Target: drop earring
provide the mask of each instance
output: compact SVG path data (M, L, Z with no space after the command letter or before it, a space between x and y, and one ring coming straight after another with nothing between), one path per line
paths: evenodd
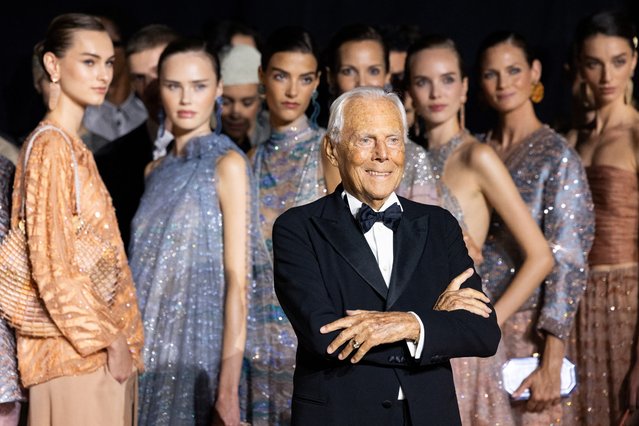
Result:
M165 133L165 122L166 116L163 107L160 107L158 111L157 117L159 126L158 128L157 135L157 139L159 139L163 137Z
M219 136L221 134L222 130L222 108L223 100L222 96L218 96L216 99L215 104L216 109L215 113L216 117L216 123L215 134Z
M624 100L625 104L630 105L632 104L634 86L631 78L627 84L626 89L624 95Z
M58 79L52 77L49 86L48 108L51 112L56 108L59 100L60 92L61 91Z
M544 96L544 87L540 80L538 82L533 84L532 92L530 98L533 103L537 104L541 102L543 100Z
M459 119L461 131L465 129L465 103L462 103L460 107L459 114Z
M314 90L311 97L311 101L313 108L310 120L311 127L316 130L318 129L317 119L319 115L320 111L320 105L317 99L318 97L318 91Z

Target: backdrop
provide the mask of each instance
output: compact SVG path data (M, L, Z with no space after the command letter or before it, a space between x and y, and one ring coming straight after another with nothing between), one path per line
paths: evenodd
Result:
M479 43L491 31L508 29L520 32L537 51L543 65L542 80L546 88L545 100L536 107L543 121L553 125L566 122L569 117L570 98L569 85L563 66L567 59L573 33L578 19L603 8L624 9L639 25L639 0L540 0L536 1L456 0L434 1L375 0L361 1L333 0L243 0L213 1L111 0L100 2L81 1L23 2L13 1L16 12L3 12L0 18L0 50L2 61L0 68L0 131L19 141L32 129L44 113L44 108L32 85L30 66L30 57L33 45L43 37L48 23L55 15L66 12L104 12L117 18L125 34L150 23L164 23L186 35L198 35L214 22L226 19L235 19L255 27L264 37L279 26L293 24L305 26L315 36L320 47L324 46L333 32L343 25L358 22L374 24L416 24L425 33L435 32L449 35L457 42L466 63L473 64ZM484 131L492 124L493 116L478 100L475 76L471 74L471 90L467 113L467 126L474 132Z

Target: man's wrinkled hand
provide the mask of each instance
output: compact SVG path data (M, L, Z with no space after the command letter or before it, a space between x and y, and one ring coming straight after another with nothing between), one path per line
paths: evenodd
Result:
M321 327L320 332L326 334L338 330L342 330L338 336L328 346L327 351L330 355L343 345L347 343L338 357L342 361L354 352L351 362L358 363L370 349L376 346L406 340L418 341L420 330L419 322L413 314L406 312L383 312L359 310L346 310L347 316Z
M483 317L488 318L492 310L488 306L489 301L488 297L481 292L471 288L460 288L463 283L474 274L474 270L469 268L454 279L439 297L433 309L440 311L465 310Z

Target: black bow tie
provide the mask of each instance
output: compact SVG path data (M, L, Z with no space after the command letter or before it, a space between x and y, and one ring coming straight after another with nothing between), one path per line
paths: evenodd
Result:
M366 204L363 204L359 211L359 219L360 225L364 233L368 232L376 222L380 221L391 230L396 231L398 225L401 218L402 212L401 208L396 202L393 205L389 206L386 210L379 212L374 211L371 207Z

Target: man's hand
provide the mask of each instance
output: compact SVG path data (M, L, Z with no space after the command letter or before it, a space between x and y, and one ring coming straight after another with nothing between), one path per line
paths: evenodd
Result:
M133 361L126 339L123 335L119 335L110 346L107 347L107 363L109 371L115 380L123 384L131 375L133 371Z
M346 310L347 316L321 327L320 332L326 334L338 330L344 330L328 345L327 352L331 354L348 341L348 343L338 357L341 360L345 359L356 349L355 355L350 359L353 364L359 362L370 349L378 345L397 342L403 340L418 341L420 330L419 322L413 314L406 312L383 312L359 310Z
M463 309L475 314L488 318L492 310L487 305L490 301L483 293L471 288L460 289L461 285L469 278L473 275L474 271L471 267L454 279L439 297L433 309L439 311L450 311Z

